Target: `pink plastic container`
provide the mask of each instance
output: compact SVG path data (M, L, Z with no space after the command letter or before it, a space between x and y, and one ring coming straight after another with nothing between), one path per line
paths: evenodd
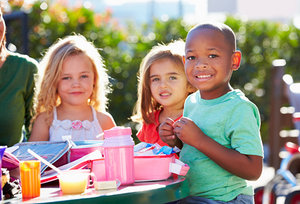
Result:
M169 155L157 155L155 156L135 156L134 162L135 168L135 180L138 181L150 181L163 180L167 179L172 175L169 171L169 164L175 161L175 156Z
M149 181L164 180L169 178L172 174L171 172L170 174L169 167L170 163L174 163L175 159L175 155L171 155L167 155L145 156L135 156L134 159L134 165L135 181ZM104 159L97 159L92 161L92 171L95 175L97 181L104 181L106 180L106 176Z
M103 146L103 142L101 141L76 141L74 142L77 146L76 147L72 147L69 151L68 158L69 156L68 161L71 162L80 158L84 156L97 150L99 150L103 156L104 152Z
M118 179L121 183L121 185L126 185L134 183L135 179L134 172L134 142L131 136L131 128L121 127L115 127L104 131L104 143L103 143L105 163L106 180L114 180Z
M100 159L92 160L91 171L92 172L94 173L96 181L106 181L106 180L105 163L103 158Z
M54 163L54 166L59 167L73 161L78 159L84 156L97 150L99 150L101 153L103 157L104 154L103 141L91 140L87 140L85 141L75 141L73 142L77 145L74 147L73 147L67 152L58 160Z

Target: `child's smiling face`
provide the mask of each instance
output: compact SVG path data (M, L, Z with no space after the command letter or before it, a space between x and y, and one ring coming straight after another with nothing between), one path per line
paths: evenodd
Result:
M232 71L238 69L241 57L240 52L234 50L234 48L220 31L207 28L202 28L193 30L189 33L186 41L185 56L185 72L190 83L199 90L203 99L213 99L221 96L232 90L229 83L232 73Z
M57 90L63 104L80 105L86 105L88 100L93 92L94 78L93 66L89 58L84 54L74 54L76 55L71 55L66 58L63 63L62 68L62 73L60 74L60 78L58 82L58 90Z
M183 108L184 102L189 93L192 92L192 89L188 83L183 68L177 65L169 59L161 59L156 61L151 65L150 70L150 87L153 98L160 104L163 105L165 109L170 108L178 109Z

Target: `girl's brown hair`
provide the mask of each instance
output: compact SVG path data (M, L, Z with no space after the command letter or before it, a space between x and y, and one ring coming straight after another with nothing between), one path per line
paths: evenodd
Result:
M154 112L161 109L161 104L158 103L152 96L150 88L150 68L153 63L159 60L164 59L168 59L172 61L176 65L180 68L184 69L184 65L182 60L184 55L184 47L185 43L181 40L177 40L166 45L162 44L153 47L149 53L145 56L140 65L138 76L138 99L133 112L133 116L131 118L134 122L145 123L154 123Z

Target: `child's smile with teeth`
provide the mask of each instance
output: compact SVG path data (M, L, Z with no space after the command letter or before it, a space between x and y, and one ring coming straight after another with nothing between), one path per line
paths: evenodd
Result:
M214 30L206 29L199 30L195 30L194 32L190 33L186 43L185 58L185 71L188 79L191 84L199 90L203 99L213 99L221 96L225 94L231 90L229 82L232 72L237 69L240 59L240 55L238 51L233 52L233 48L228 45L227 41L222 33Z
M172 94L168 92L162 92L161 91L160 96L164 97L165 96L170 96Z
M197 75L196 78L201 79L211 78L213 76L211 75Z

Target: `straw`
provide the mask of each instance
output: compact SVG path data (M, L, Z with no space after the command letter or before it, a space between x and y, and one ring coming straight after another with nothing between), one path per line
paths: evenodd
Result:
M73 136L69 135L64 135L63 137L62 135L62 139L65 141L68 141L71 145L72 147L76 147L77 145L73 142L71 138Z
M104 139L104 132L99 134L96 136L97 139L102 138L100 139Z
M47 165L48 166L54 170L58 173L61 174L61 170L56 167L46 160L44 159L40 156L30 149L27 150L28 152L29 153L36 158Z

